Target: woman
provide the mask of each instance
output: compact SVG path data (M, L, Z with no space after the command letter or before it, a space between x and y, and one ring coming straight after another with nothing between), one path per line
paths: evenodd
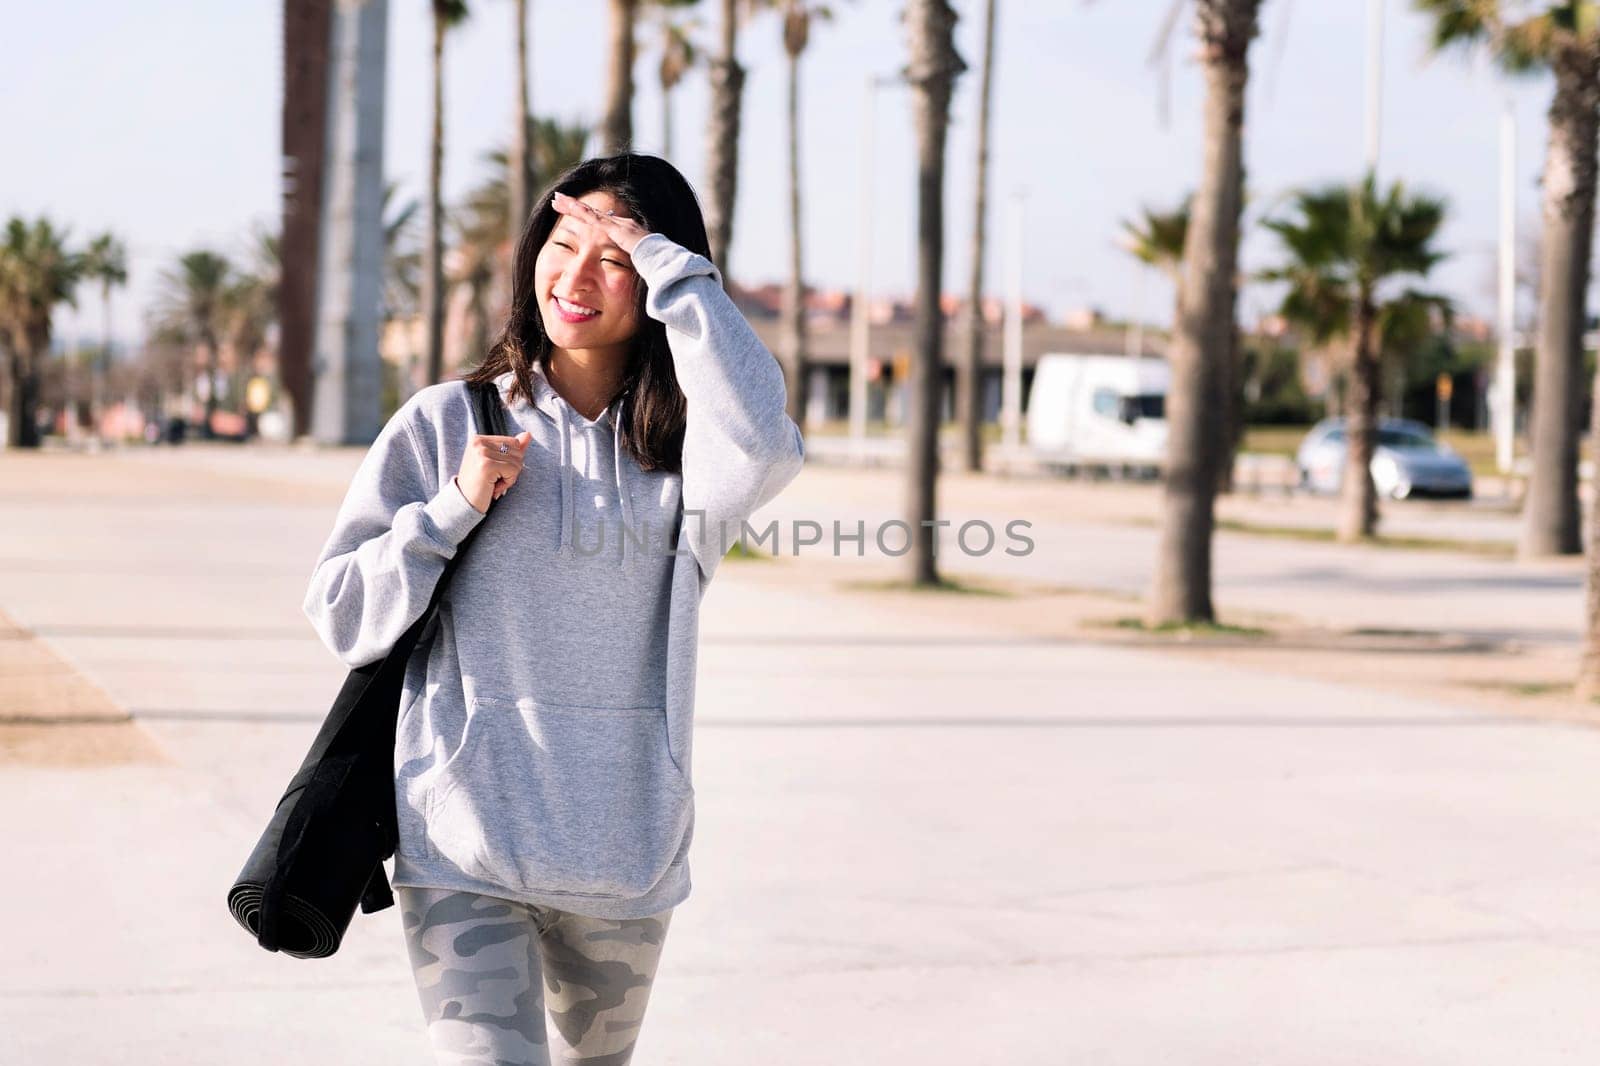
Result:
M430 1038L440 1061L548 1062L629 1061L673 908L691 893L687 853L693 836L692 727L699 603L725 552L740 537L744 521L796 477L805 455L779 367L724 291L692 188L667 161L633 153L586 161L561 176L528 221L515 252L511 311L501 337L467 380L497 385L516 435L476 434L463 380L424 387L389 420L360 466L316 566L303 607L324 643L352 668L378 659L423 612L448 558L478 522L487 522L443 595L437 631L409 660L397 727L395 779L399 840L392 877Z

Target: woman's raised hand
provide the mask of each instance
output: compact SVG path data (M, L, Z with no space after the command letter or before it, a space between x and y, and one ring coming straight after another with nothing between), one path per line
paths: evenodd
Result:
M531 441L531 433L525 430L514 436L473 434L469 440L456 481L463 494L477 511L486 513L492 501L501 497L517 480L523 470L523 459L528 445Z
M638 242L650 232L629 216L605 214L586 202L557 191L552 197L552 206L559 212L581 222L599 226L608 238L625 253L631 255Z

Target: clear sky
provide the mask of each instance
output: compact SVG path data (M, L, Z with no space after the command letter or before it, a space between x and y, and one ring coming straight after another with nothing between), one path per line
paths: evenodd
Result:
M266 0L53 0L8 11L6 61L0 65L0 112L6 116L0 179L0 215L46 213L80 239L110 227L131 245L132 284L115 298L114 327L120 338L135 338L163 267L198 245L242 256L251 224L276 224L281 76L281 7ZM1186 34L1173 54L1170 125L1160 123L1158 76L1147 60L1167 0L999 0L986 289L1001 295L1007 198L1025 191L1024 296L1057 317L1069 308L1093 304L1118 317L1141 307L1140 269L1118 246L1119 222L1145 204L1168 207L1194 186L1200 163L1201 83ZM1499 107L1510 93L1519 119L1519 217L1524 228L1535 226L1550 80L1542 76L1510 83L1486 66L1453 55L1427 60L1423 21L1404 0L1389 0L1381 173L1447 196L1453 211L1443 241L1452 254L1433 282L1473 311L1493 314ZM1247 162L1255 215L1297 184L1355 177L1362 168L1365 8L1361 0L1267 0L1247 109ZM856 273L861 124L866 75L894 73L903 61L902 0L834 0L836 18L815 27L802 70L806 280L822 287L853 287ZM787 268L783 59L777 18L767 14L744 28L739 49L747 69L741 177L730 270L744 284L781 280ZM485 174L482 152L504 140L511 121L513 44L510 0L474 0L472 18L447 43L446 196L453 199ZM540 113L597 121L605 71L606 3L533 0L533 107ZM908 92L897 88L877 93L877 160L872 229L877 293L905 294L914 270L915 148ZM429 4L424 0L391 0L385 166L411 196L424 191L429 121ZM958 82L948 149L945 290L964 292L969 264L982 4L958 0L957 47L972 69ZM699 69L675 93L675 162L702 194L707 85ZM642 31L634 119L639 150L661 151L655 36ZM61 313L57 332L92 343L100 329L99 299L85 292L82 314ZM1171 288L1152 277L1141 295L1147 321L1170 322ZM1256 231L1245 240L1245 267L1263 267L1277 254L1272 235ZM700 39L712 48L719 4L704 0ZM1270 293L1251 289L1240 302L1247 321L1268 307Z

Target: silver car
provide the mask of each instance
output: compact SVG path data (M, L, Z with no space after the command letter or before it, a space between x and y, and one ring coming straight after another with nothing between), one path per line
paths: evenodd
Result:
M1376 445L1370 469L1378 494L1398 499L1422 495L1450 496L1468 498L1472 497L1472 475L1466 460L1450 447L1436 440L1428 426L1411 419L1379 418ZM1334 493L1340 491L1346 460L1345 418L1327 418L1315 424L1299 447L1296 457L1301 487L1311 492Z

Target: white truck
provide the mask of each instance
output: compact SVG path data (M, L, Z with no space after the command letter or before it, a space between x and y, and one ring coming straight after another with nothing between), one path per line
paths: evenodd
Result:
M1036 363L1025 414L1028 449L1044 467L1072 473L1086 469L1103 469L1117 475L1132 473L1158 476L1164 462L1168 428L1164 415L1164 401L1170 382L1170 371L1165 359L1104 354L1043 354Z

